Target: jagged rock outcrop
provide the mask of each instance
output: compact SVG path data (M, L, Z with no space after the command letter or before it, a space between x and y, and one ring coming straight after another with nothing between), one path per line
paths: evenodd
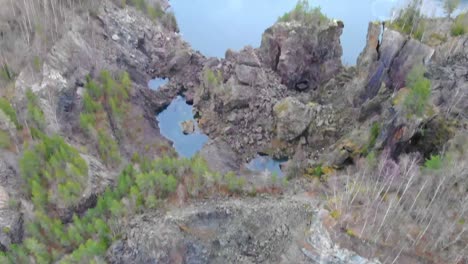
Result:
M312 117L312 111L306 111L305 115L301 115L302 111L288 113L287 117L279 118L275 113L274 108L281 100L290 97L299 103L294 105L306 105L316 94L314 89L327 82L336 74L342 70L341 59L342 51L339 39L342 32L343 23L331 21L323 24L305 24L297 21L277 23L265 31L262 40L262 45L258 50L248 47L238 52L227 50L225 60L209 60L205 65L205 69L213 72L220 77L219 83L212 84L206 80L206 73L201 73L202 85L196 92L194 105L201 115L200 128L212 138L221 138L230 144L237 153L245 159L255 156L257 152L268 152L276 147L271 146L273 141L291 141L289 148L292 152L298 136L303 132L307 131ZM292 117L301 122L286 121ZM318 122L320 127L323 123L328 123L328 118L326 122ZM277 124L284 128L277 129ZM292 134L285 131L292 129Z
M262 58L266 65L277 72L281 78L283 84L292 89L305 90L309 88L313 89L332 78L342 67L341 63L342 49L339 38L340 38L344 26L342 22L331 21L328 25L324 26L319 24L315 25L306 25L297 20L292 22L283 22L277 23L270 28L266 30L262 37L262 43L259 50Z
M372 121L381 125L375 144L376 149L389 149L393 158L397 158L401 153L420 152L425 158L442 150L445 143L454 135L453 131L456 127L461 128L466 124L466 117L461 113L467 111L466 98L468 93L467 86L467 60L466 37L449 38L446 43L434 48L423 44L413 39L405 40L401 33L385 29L382 42L378 47L379 61L368 64L370 58L375 58L373 51L374 45L368 45L361 55L358 66L360 74L347 85L348 92L352 90L351 86L356 87L366 87L353 102L361 102L357 121L362 125L356 130L368 137L364 131L370 129ZM431 94L428 103L430 109L419 115L409 113L403 109L401 101L407 96L409 91L405 87L406 77L413 67L419 64L425 65L427 71L424 76L431 82ZM367 149L367 142L358 139L349 132L341 141L332 147L332 154L323 159L325 163L339 166L344 162L360 156L360 150ZM372 34L377 34L376 25L370 25L368 38L372 39ZM376 73L368 80L362 77L366 72ZM353 148L343 148L343 142L352 142ZM390 61L391 67L383 67ZM388 43L389 39L393 41L394 45ZM371 68L377 67L377 71Z
M366 39L366 45L364 49L358 57L357 62L357 68L360 73L365 73L366 70L368 70L371 64L379 59L379 55L380 41L379 37L381 37L382 27L381 23L369 23L368 27L368 31Z
M278 98L282 98L288 89L280 83L278 76L270 69L245 65L237 61L237 57L244 63L252 65L260 65L256 51L247 48L238 53L229 51L226 60L218 61L213 60L207 63L205 70L201 73L202 85L195 91L194 106L200 115L199 123L201 130L213 139L220 137L230 145L236 153L244 158L251 157L273 137L273 126L272 109ZM255 69L251 75L239 79L237 75L244 67L250 67ZM206 78L206 72L213 72L216 79L211 81Z
M114 138L118 139L122 154L129 156L136 152L157 156L160 152L158 148L169 147L169 142L161 136L154 120L154 114L163 110L175 96L198 85L198 77L205 58L199 53L192 50L172 28L165 27L162 22L155 23L133 7L121 8L112 1L103 1L92 17L74 15L70 27L54 45L43 61L41 69L36 73L26 69L21 72L16 81L15 103L19 111L19 117L22 121L26 115L25 91L29 88L38 95L40 107L46 120L46 132L50 134L59 133L70 135L73 144L86 145L88 141L80 135L79 116L82 105L82 95L87 75L98 77L101 70L105 69L113 73L128 71L133 82L132 106L128 113L130 122L124 133L131 136L122 137L118 130L125 130L114 123L110 125ZM167 77L171 80L167 88L156 92L146 88L148 80L156 76ZM169 6L166 0L153 0L163 7ZM91 155L97 155L91 147Z
M359 57L357 67L359 71L358 76L360 77L354 79L349 85L347 90L351 91L357 88L357 95L354 100L355 107L375 97L378 93L383 83L390 89L395 90L405 87L406 75L414 66L427 64L434 53L434 49L416 40L410 39L398 32L384 27L381 41L376 44L375 40L379 38L381 31L380 26L370 23L367 37L368 41L366 47Z

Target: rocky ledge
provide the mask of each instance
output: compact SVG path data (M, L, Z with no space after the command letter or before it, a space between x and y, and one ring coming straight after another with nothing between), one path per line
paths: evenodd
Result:
M346 249L342 249L332 241L331 237L322 225L321 218L317 205L311 204L309 199L302 197L287 197L279 199L268 197L237 200L235 199L225 201L197 203L182 209L174 209L164 214L158 213L139 216L131 221L130 228L125 238L115 243L110 249L107 256L111 263L227 263L309 263L376 264L381 262L367 260Z

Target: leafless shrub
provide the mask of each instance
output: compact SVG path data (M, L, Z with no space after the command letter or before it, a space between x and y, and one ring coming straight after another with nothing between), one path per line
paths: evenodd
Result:
M369 161L362 160L346 175L336 178L329 192L328 206L339 215L338 222L342 228L363 239L380 245L394 248L395 256L389 256L385 262L392 263L398 263L398 259L402 252L416 255L422 257L429 257L437 261L447 261L452 264L467 260L468 226L465 222L468 218L468 186L467 182L468 168L466 156L461 156L450 152L442 157L443 162L440 168L428 168L420 166L421 160L418 155L412 154L400 157L398 162L391 160L387 152L383 152L375 166Z
M24 67L28 65L36 71L40 71L42 62L48 52L55 42L60 39L65 31L68 30L73 21L75 15L91 10L95 10L100 1L84 0L3 0L1 4L4 11L0 19L0 25L6 25L0 29L1 33L0 42L0 64L9 66L13 71L17 73Z

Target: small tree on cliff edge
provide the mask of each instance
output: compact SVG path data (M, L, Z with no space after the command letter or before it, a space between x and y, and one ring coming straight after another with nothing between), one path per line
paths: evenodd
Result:
M444 3L444 9L448 16L449 17L451 17L452 14L459 5L460 4L460 0L445 0Z

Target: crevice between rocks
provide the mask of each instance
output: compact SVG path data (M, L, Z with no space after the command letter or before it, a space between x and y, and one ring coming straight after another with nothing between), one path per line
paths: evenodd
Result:
M280 62L281 51L282 53L281 48L282 47L278 44L277 43L278 50L276 58L275 57L274 71L277 71L278 70L279 60Z

